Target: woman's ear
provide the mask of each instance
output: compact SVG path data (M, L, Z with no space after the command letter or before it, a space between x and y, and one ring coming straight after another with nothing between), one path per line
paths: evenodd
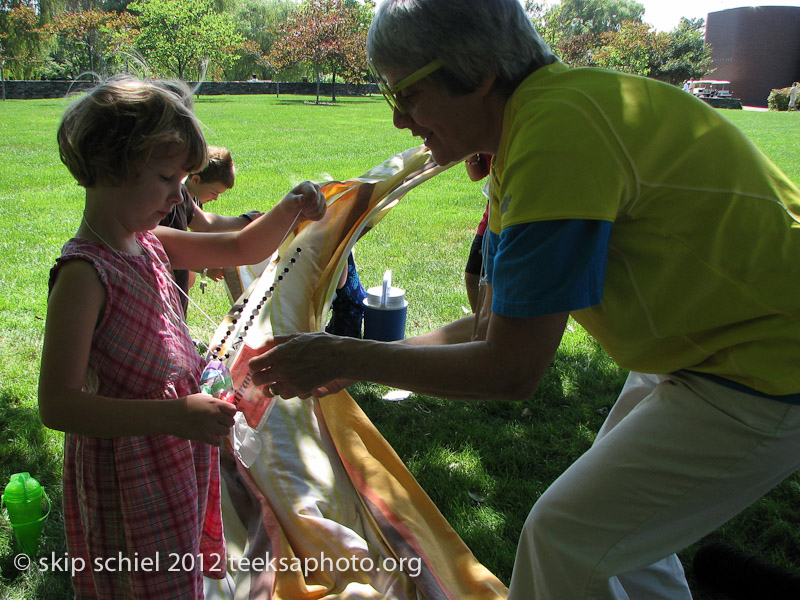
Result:
M482 95L488 95L492 90L496 81L496 75L485 75L483 78L476 91L478 91Z

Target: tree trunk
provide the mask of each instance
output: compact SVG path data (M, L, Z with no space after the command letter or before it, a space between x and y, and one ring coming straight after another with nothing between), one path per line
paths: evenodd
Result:
M317 69L315 64L315 68L316 90L316 102L314 102L318 105L319 104L320 88L320 76L319 69Z
M335 66L332 71L332 102L336 102L336 71Z

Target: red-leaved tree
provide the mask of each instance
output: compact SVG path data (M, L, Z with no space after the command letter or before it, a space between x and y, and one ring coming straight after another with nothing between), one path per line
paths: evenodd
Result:
M337 74L348 78L364 72L366 57L365 47L368 24L363 17L362 5L353 0L309 0L288 16L290 17L276 31L277 37L267 61L280 70L301 62L308 62L312 67L317 85L317 103L319 103L319 82L322 71L332 75L332 100L335 101L335 86Z

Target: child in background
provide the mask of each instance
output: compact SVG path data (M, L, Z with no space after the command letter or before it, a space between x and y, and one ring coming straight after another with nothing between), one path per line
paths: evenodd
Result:
M76 236L67 242L50 274L50 293L39 384L39 411L45 426L66 432L63 475L64 514L67 546L71 560L86 565L72 576L76 598L203 598L202 575L224 578L225 552L220 510L219 445L233 424L234 406L200 392L199 381L204 365L188 334L169 267L196 268L258 262L271 254L296 219L320 219L325 211L324 198L316 185L305 181L284 197L270 212L238 232L199 234L156 226L181 199L181 181L204 166L207 148L200 126L191 109L191 92L181 84L121 78L102 84L69 106L57 132L61 159L85 191L85 209ZM120 557L135 559L147 568L119 569Z
M326 332L335 335L358 338L362 338L362 326L364 315L363 301L368 295L360 282L352 250L348 256L347 267L343 270L338 283L336 293L331 305L332 313L331 318L325 329Z
M482 274L483 260L483 246L484 234L488 224L488 202L473 240L465 269L465 285L471 310L475 313L478 307L480 282ZM491 155L477 153L465 160L466 171L472 181L479 181L485 178L489 173L491 164ZM487 190L484 186L484 195L488 198Z
M208 146L208 162L202 170L188 175L181 189L182 201L174 206L170 212L159 224L185 231L189 229L196 232L208 232L239 231L263 213L259 211L251 211L235 217L220 215L203 211L204 204L214 201L223 193L232 188L235 183L235 167L231 153L227 148L216 146ZM181 300L184 317L188 308L188 291L193 285L196 277L194 271L173 269L173 277L182 291ZM203 274L216 281L222 279L223 275L222 269L214 268L203 268Z
M181 207L186 206L186 226L193 231L204 232L238 231L247 225L263 213L255 210L236 216L225 216L204 211L204 206L217 199L220 195L233 188L235 183L235 167L231 153L227 148L218 146L208 146L208 162L202 170L188 175L184 183L185 190L184 202L175 206L168 217L160 224L173 227L173 222L167 222Z

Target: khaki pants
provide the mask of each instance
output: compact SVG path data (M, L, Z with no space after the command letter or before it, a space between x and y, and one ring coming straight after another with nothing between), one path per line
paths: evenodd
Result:
M608 599L651 600L692 598L675 553L713 531L800 468L800 407L739 392L685 371L666 376L632 373L592 447L560 476L533 506L522 532L510 588L509 600L561 600Z

